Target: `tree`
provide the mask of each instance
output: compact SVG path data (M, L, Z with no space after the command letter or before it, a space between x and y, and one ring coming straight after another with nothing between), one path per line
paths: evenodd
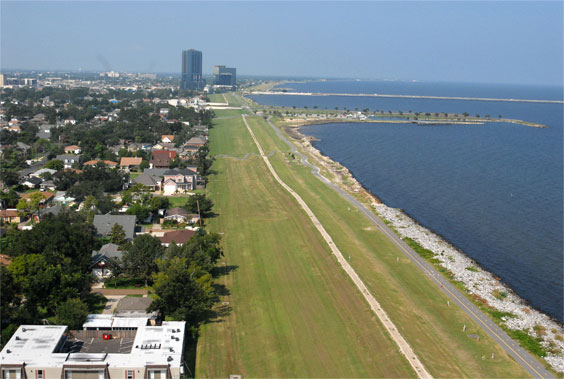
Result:
M124 247L125 251L123 257L123 261L125 272L132 276L142 278L145 282L146 287L153 273L157 271L156 259L162 257L164 250L159 239L146 234L144 234L136 238L133 243L130 243Z
M63 169L64 165L63 161L59 160L52 160L46 163L45 168L51 169L59 171L59 170Z
M184 207L188 211L193 213L198 214L198 208L199 206L200 217L207 217L212 214L213 203L209 198L208 200L204 194L196 194L189 197Z
M111 243L121 246L125 244L126 242L126 236L125 232L123 228L120 224L116 223L115 223L112 228L110 234L110 239Z
M9 208L13 208L17 205L19 200L19 196L15 190L11 189L7 192L0 192L0 203L3 209Z
M170 205L170 202L168 198L169 197L153 196L150 202L150 208L151 212L156 213L157 213L159 209L168 209Z
M12 170L2 169L0 172L0 179L4 182L6 186L10 187L16 185L18 185L20 180L19 175L16 171Z
M84 322L89 312L88 305L83 301L79 298L70 298L65 301L59 304L56 309L56 321L58 325L65 325L69 326L69 328L74 330L81 329Z
M141 222L149 217L150 211L149 207L139 203L136 203L132 205L127 209L126 214L131 215L136 215L138 220Z
M214 302L216 295L213 286L213 280L211 275L194 263L188 263L186 258L175 257L170 260L159 260L159 271L154 277L154 281L153 290L155 294L155 298L149 307L148 311L160 310L166 315L177 320L186 320L193 333L197 331L199 323L205 319Z
M223 254L220 244L220 235L216 233L207 233L202 230L181 246L171 245L166 252L166 256L170 258L177 257L186 258L189 263L194 262L200 267L210 273L217 262L217 261Z

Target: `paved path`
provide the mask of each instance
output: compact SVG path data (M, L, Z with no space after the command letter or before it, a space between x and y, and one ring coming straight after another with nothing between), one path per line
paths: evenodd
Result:
M346 260L340 251L336 246L331 237L303 199L285 183L280 178L264 153L260 144L250 128L244 115L243 120L263 159L271 173L277 182L296 199L299 204L309 217L316 228L329 246L332 252L344 270L349 276L369 304L372 310L377 316L391 337L398 346L400 351L405 357L417 374L418 378L432 378L407 342L399 332L386 313L351 266Z
M149 291L145 289L122 289L102 288L98 288L96 289L92 289L91 292L96 293L100 293L105 296L116 296L137 295L146 295Z
M114 310L116 309L117 305L122 298L126 296L122 295L106 295L107 301L106 305L102 313L103 314L113 314Z
M434 282L438 285L440 289L450 297L454 304L456 304L481 326L484 331L493 338L518 362L535 378L555 378L552 374L542 366L540 362L533 357L479 309L473 304L455 287L412 249L367 208L360 202L321 174L319 168L309 163L306 156L297 150L296 146L292 143L271 123L269 117L267 121L281 140L289 146L292 152L299 155L303 164L311 168L314 175L338 193L357 209L376 227L398 246L403 253Z

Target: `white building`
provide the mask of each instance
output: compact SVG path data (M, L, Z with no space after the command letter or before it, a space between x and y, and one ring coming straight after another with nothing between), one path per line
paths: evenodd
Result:
M2 378L25 378L46 379L50 378L73 379L107 379L118 378L137 379L145 378L150 379L163 378L179 379L184 373L183 347L184 343L185 322L163 322L161 326L147 326L148 320L137 318L115 318L110 315L95 315L99 316L109 316L108 319L90 320L84 325L95 323L101 326L96 330L68 331L66 326L30 325L21 325L0 353L0 366Z

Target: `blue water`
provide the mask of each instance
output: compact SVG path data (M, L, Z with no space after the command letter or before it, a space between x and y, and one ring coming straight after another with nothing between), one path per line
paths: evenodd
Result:
M563 104L547 104L418 99L394 99L359 97L338 97L276 96L251 96L256 102L264 104L332 108L397 110L418 112L454 112L508 117L546 124L549 128L541 129L512 124L418 126L410 124L369 124L347 123L306 126L301 131L320 140L314 145L325 154L347 167L362 184L389 206L403 209L421 224L439 234L477 261L482 267L498 276L534 307L563 322L564 317L563 200ZM433 90L428 83L427 93L409 93L419 95L525 98L538 100L543 92L546 99L562 99L562 89L517 87L513 93L506 87L485 86L481 92L479 87L442 84ZM366 93L391 93L393 85L386 81L386 92L375 82L322 82L300 84L300 89L306 92ZM395 90L404 95L411 83L400 83ZM411 92L423 87L412 87Z

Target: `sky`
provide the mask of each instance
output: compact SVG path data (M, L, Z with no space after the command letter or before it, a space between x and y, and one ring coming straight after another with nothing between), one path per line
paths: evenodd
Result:
M211 73L214 65L221 64L237 68L238 75L263 75L344 78L563 85L564 14L562 1L542 2L476 1L432 2L428 1L298 2L263 2L111 1L75 2L53 1L32 2L28 1L11 2L1 0L0 5L0 69L113 71L180 73L182 50L192 48L203 51L203 74Z

